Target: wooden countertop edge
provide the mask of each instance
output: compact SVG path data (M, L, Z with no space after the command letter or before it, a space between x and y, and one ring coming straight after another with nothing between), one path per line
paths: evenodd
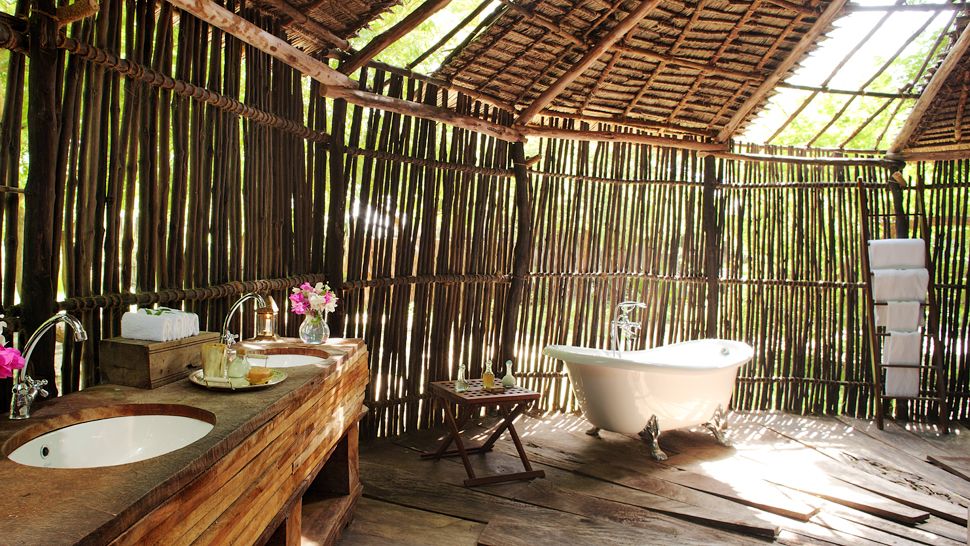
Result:
M128 506L100 525L79 532L73 540L79 544L104 542L106 537L115 537L188 485L216 462L237 447L248 437L289 407L303 402L334 374L344 372L344 366L355 362L367 351L363 341L358 339L346 339L332 346L304 346L292 340L275 341L274 347L258 346L268 354L291 353L314 355L334 359L298 386L255 413L251 418L239 424L222 438L206 448L192 445L172 453L182 453L187 459L182 467L146 491L144 495L133 500ZM4 455L26 441L46 432L75 422L74 416L82 416L84 420L114 416L117 408L128 406L153 406L153 402L117 402L111 398L116 395L110 388L148 398L155 392L162 397L183 385L189 384L187 378L154 390L145 390L126 387L101 386L53 400L42 408L27 422L8 422L0 424L0 440ZM18 469L31 469L17 464L4 457L0 462L0 477L7 471L16 473ZM206 409L193 407L189 401L181 406L208 413ZM110 408L109 415L97 417L97 411ZM82 506L82 511L99 511L96 507ZM158 401L158 405L181 405L168 401ZM40 518L47 518L43 509L34 513ZM327 348L338 348L338 351L326 352ZM145 461L122 466L142 465ZM36 482L30 485L43 490ZM24 522L18 522L18 527L24 527ZM53 472L77 472L67 470ZM47 469L33 469L42 472ZM98 471L102 469L82 469Z

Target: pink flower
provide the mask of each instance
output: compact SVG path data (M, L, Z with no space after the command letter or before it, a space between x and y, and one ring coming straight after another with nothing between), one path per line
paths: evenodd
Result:
M323 301L324 305L328 305L336 302L336 298L334 293L328 291L323 294Z
M298 287L302 290L307 291L311 291L313 290L313 286L306 282L302 284Z
M25 362L24 358L21 355L20 351L14 348L0 348L0 379L11 377L13 370L23 369Z
M294 301L291 306L291 310L294 314L301 315L306 314L307 310L307 304L302 301Z

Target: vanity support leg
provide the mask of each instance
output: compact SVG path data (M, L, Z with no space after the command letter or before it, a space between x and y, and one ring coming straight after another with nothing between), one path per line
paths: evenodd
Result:
M601 429L598 427L594 426L585 432L587 435L599 438L600 437L599 433Z
M668 457L662 450L659 445L659 441L660 430L657 418L654 414L649 420L647 424L639 434L640 438L645 442L650 450L652 458L657 461L665 461Z

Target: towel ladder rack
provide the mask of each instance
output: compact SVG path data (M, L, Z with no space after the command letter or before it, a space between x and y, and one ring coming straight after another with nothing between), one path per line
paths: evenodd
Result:
M872 361L872 390L875 401L875 417L877 428L883 429L887 402L891 400L902 401L935 402L938 413L938 422L942 433L949 433L949 410L946 399L946 380L940 335L939 307L935 292L934 277L930 249L929 231L924 199L924 186L921 178L917 176L915 188L915 212L908 213L901 211L901 199L897 204L897 213L874 213L870 211L867 196L867 189L873 186L864 184L860 177L857 181L859 192L859 208L862 244L860 253L865 274L864 292L866 305L865 324L867 330ZM923 335L930 340L932 355L930 365L908 366L882 364L880 338L886 335L878 333L875 323L874 305L885 305L885 302L875 302L873 297L872 276L869 260L868 243L871 239L869 219L890 217L897 218L897 232L901 223L905 227L910 216L916 218L925 249L925 266L929 273L926 302L919 307L927 312ZM921 392L914 396L888 396L884 394L883 371L890 368L909 368L919 370L933 370L932 392ZM898 173L894 173L888 184L898 186L891 189L898 194L905 189L905 179ZM924 384L921 376L919 384Z

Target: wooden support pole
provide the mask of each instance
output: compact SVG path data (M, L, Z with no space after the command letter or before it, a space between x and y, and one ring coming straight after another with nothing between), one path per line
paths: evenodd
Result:
M703 197L703 225L705 241L704 251L705 261L705 274L707 278L706 328L707 338L716 338L718 325L719 291L720 259L720 233L716 202L717 196L717 159L711 155L703 158L703 178L704 182Z
M529 276L532 252L532 208L531 187L523 143L513 143L511 150L515 180L515 199L517 220L516 231L516 240L513 252L512 280L505 306L502 325L500 361L515 358L516 326L520 308L529 288Z
M334 100L332 112L332 126L329 150L329 189L328 194L329 198L323 270L327 277L327 281L340 300L344 301L344 293L341 288L344 278L343 268L345 252L345 221L347 188L344 170L345 150L345 130L347 103L342 100ZM330 328L333 335L342 337L346 306L341 304L330 319Z
M57 52L56 48L57 22L53 15L56 7L53 0L35 0L29 22L30 67L28 81L28 107L27 116L29 156L34 159L29 164L25 195L24 244L22 269L23 275L22 287L23 323L26 330L30 333L54 313L56 273L53 269L53 248L55 186L56 176L55 169L58 145L57 88ZM52 332L35 347L31 360L32 370L24 370L35 379L47 379L47 389L53 396L57 395L53 360L54 350L54 336Z
M717 140L721 142L726 142L742 124L748 116L787 75L804 56L815 46L818 39L823 34L842 11L848 0L833 0L787 56L735 112L723 129L718 133Z
M552 127L526 126L521 128L522 133L527 136L534 136L544 138L554 138L585 141L625 142L636 144L643 144L710 152L722 152L728 150L725 144L641 134L609 131L588 131L564 129Z
M889 153L898 153L905 148L916 131L923 116L927 111L935 98L944 85L948 77L958 64L970 45L970 25L962 31L959 38L949 50L943 61L923 90L902 128L889 148Z
M386 48L407 34L434 14L449 4L451 0L426 0L424 3L391 28L372 39L370 42L341 65L340 70L343 74L351 74L360 68Z
M640 47L624 44L617 44L613 49L622 52L639 59L648 59L668 63L667 67L671 69L678 67L699 71L704 75L716 75L725 76L745 81L750 80L760 80L764 76L752 71L746 72L719 67L713 64L701 62L671 55L657 53L651 50Z
M582 58L536 98L519 116L516 121L516 125L525 125L537 115L577 78L581 75L607 51L611 48L631 30L659 4L660 0L642 0L635 10L631 12L618 23L595 45L587 51Z

